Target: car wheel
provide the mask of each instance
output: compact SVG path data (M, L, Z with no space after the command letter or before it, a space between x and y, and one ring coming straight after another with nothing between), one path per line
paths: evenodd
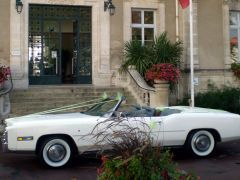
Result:
M70 144L68 140L64 138L54 137L52 137L45 140L40 147L39 154L38 154L40 159L43 164L53 168L62 167L68 164L70 162L73 152L72 154L72 149Z
M188 139L187 143L187 147L193 154L197 156L202 157L210 155L213 151L215 147L215 140L213 136L209 131L203 130L198 130L200 131L195 131L191 133Z

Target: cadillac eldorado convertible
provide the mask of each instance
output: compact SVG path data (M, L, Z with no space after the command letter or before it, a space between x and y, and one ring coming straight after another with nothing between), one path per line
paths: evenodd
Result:
M124 112L120 112L123 98L112 99L108 98L96 104L88 110L84 112L64 113L52 113L36 114L6 119L5 122L5 129L2 140L3 151L23 152L28 151L35 152L39 157L42 163L48 166L57 168L67 165L74 155L87 151L91 151L95 140L84 135L91 133L96 124L117 115L116 112L122 116L129 118L129 122L132 118L142 120L143 116L146 123L155 122L156 125L152 132L157 134L158 139L154 139L164 146L181 146L186 148L196 155L202 157L210 155L214 150L216 143L240 139L240 115L220 110L216 110L203 108L195 108L180 106L170 107L166 107L161 110L161 114L156 113L154 108L135 106L132 111Z

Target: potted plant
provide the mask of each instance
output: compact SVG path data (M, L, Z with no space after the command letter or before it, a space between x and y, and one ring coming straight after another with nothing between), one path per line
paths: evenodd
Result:
M5 80L7 80L9 75L10 75L10 68L9 67L1 66L0 67L0 89L2 89L4 85Z
M123 71L127 70L130 66L134 66L139 73L139 75L140 73L143 77L145 72L152 64L148 57L149 51L148 53L149 49L145 46L144 47L140 41L131 40L131 41L126 42L124 45L124 61L121 66L121 69L119 70Z
M173 64L178 67L181 65L181 58L183 50L182 42L181 41L173 42L170 41L167 36L167 32L164 32L159 36L154 39L153 45L149 47L149 53L148 57L152 64L166 63L170 63Z
M167 37L167 33L165 32L159 36L155 38L151 46L147 46L143 45L140 41L134 40L129 41L124 44L124 60L121 66L121 71L125 70L130 66L134 66L139 73L143 76L144 76L146 71L154 64L165 63L169 63L173 64L178 67L180 68L182 51L183 51L182 42L178 41L179 42L171 42Z
M180 72L179 68L177 68L174 64L166 63L162 63L158 64L154 64L151 68L146 71L145 76L146 81L150 82L159 83L161 83L158 81L163 81L166 83L173 84L177 83L180 77Z

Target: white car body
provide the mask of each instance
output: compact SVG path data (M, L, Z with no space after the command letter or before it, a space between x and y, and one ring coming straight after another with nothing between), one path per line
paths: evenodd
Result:
M5 120L6 124L6 129L3 138L3 145L4 151L30 151L37 152L39 147L38 144L41 138L62 135L72 139L79 153L89 150L96 150L91 148L95 142L90 136L85 136L90 133L91 133L96 124L109 118L113 113L109 113L116 110L123 100L119 100L111 110L102 116L93 116L81 113L50 114L38 115L31 115L7 119ZM214 148L215 142L223 142L240 139L240 115L235 114L224 111L201 108L194 108L177 106L165 108L161 116L154 116L144 117L146 122L156 122L156 126L152 129L153 137L158 137L154 139L164 146L184 146L189 138L188 136L196 138L196 132L203 132L202 139L206 138L208 132L213 135L214 140L212 149L206 152L195 152L193 146L193 151L196 155L203 156L209 155ZM66 163L54 165L47 163L47 165L54 167L60 167ZM141 120L142 118L139 114L139 117L128 117ZM198 142L196 142L192 140L190 145ZM210 143L211 137L210 135L209 140Z

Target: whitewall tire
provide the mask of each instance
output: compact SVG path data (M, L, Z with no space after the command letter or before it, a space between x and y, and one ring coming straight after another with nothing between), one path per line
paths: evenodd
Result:
M204 157L210 155L213 151L215 147L216 142L215 141L214 137L213 137L212 133L206 130L198 130L200 131L195 131L190 134L187 143L187 148L195 155L200 157Z
M39 155L39 157L43 164L54 168L62 167L66 165L70 162L72 155L72 149L70 144L67 139L63 138L53 137L45 140L42 144L40 148Z

